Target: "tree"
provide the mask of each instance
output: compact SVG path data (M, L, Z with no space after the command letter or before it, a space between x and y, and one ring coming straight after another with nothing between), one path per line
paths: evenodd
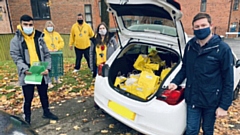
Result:
M101 22L105 22L108 27L109 27L109 14L107 10L107 6L104 0L101 0Z

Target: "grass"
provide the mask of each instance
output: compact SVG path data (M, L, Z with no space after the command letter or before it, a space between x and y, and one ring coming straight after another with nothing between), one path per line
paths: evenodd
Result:
M74 69L75 59L76 58L64 58L64 75L60 77L60 80L63 82L59 84L54 84L54 87L48 90L51 91L56 91L60 88L70 89L69 93L70 92L78 92L82 89L87 89L91 86L92 80L91 71L88 69L87 64L85 59L82 60L81 70L77 73L72 73L73 69ZM8 97L12 96L14 92L1 93L1 90L5 90L5 91L13 89L20 90L21 90L21 87L16 87L16 86L18 79L17 70L16 65L12 62L14 61L7 60L9 61L1 61L0 64L0 80L4 80L3 81L2 83L5 85L0 85L0 98L2 95L6 95Z

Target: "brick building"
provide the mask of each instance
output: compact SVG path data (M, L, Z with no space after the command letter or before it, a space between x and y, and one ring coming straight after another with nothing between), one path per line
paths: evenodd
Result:
M193 34L192 25L192 20L195 15L200 12L205 12L210 14L212 18L212 22L214 27L215 27L215 33L222 35L225 35L225 32L228 31L229 21L230 15L231 1L229 0L185 0L178 0L178 1L181 5L182 11L184 15L183 16L182 20L186 33L191 35ZM235 0L231 0L233 1Z
M13 30L11 30L9 18L10 18L9 14L8 10L9 12L8 7L6 1L2 0L0 0L0 33L9 33Z
M81 13L85 16L86 22L92 25L94 30L101 21L99 10L99 0L20 0L0 0L0 14L4 17L2 21L0 19L0 33L10 33L15 31L16 27L19 23L19 19L22 14L28 14L33 16L35 20L35 27L40 30L44 29L44 25L47 20L51 20L55 23L56 27L56 31L63 33L69 33L71 28L72 24L76 22L76 14ZM212 21L215 28L214 32L221 35L225 35L225 32L230 31L239 31L240 11L238 10L239 4L239 0L177 0L181 5L183 14L183 20L182 18L183 25L187 34L192 35L192 26L191 22L194 15L201 11L209 13L213 19ZM114 27L113 18L110 15L110 27ZM1 12L1 5L6 10L5 12Z

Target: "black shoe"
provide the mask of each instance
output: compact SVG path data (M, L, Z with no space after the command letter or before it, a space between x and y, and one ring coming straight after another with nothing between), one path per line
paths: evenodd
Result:
M31 124L31 117L29 116L25 116L25 120L30 126Z
M58 120L58 117L52 113L50 112L46 113L44 113L42 117L43 118L45 118L53 120Z

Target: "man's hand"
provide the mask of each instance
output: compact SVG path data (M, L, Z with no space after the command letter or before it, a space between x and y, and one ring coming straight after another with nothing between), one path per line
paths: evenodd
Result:
M49 71L46 69L45 71L40 74L44 75L48 75Z
M172 83L171 82L168 86L169 91L170 90L174 90L177 89L178 86L176 84Z
M25 71L25 75L31 75L32 73L28 71Z
M70 46L70 50L73 50L73 46Z
M222 109L223 108L218 107L215 113L216 113L216 118L218 118L223 117L228 115L226 110Z

